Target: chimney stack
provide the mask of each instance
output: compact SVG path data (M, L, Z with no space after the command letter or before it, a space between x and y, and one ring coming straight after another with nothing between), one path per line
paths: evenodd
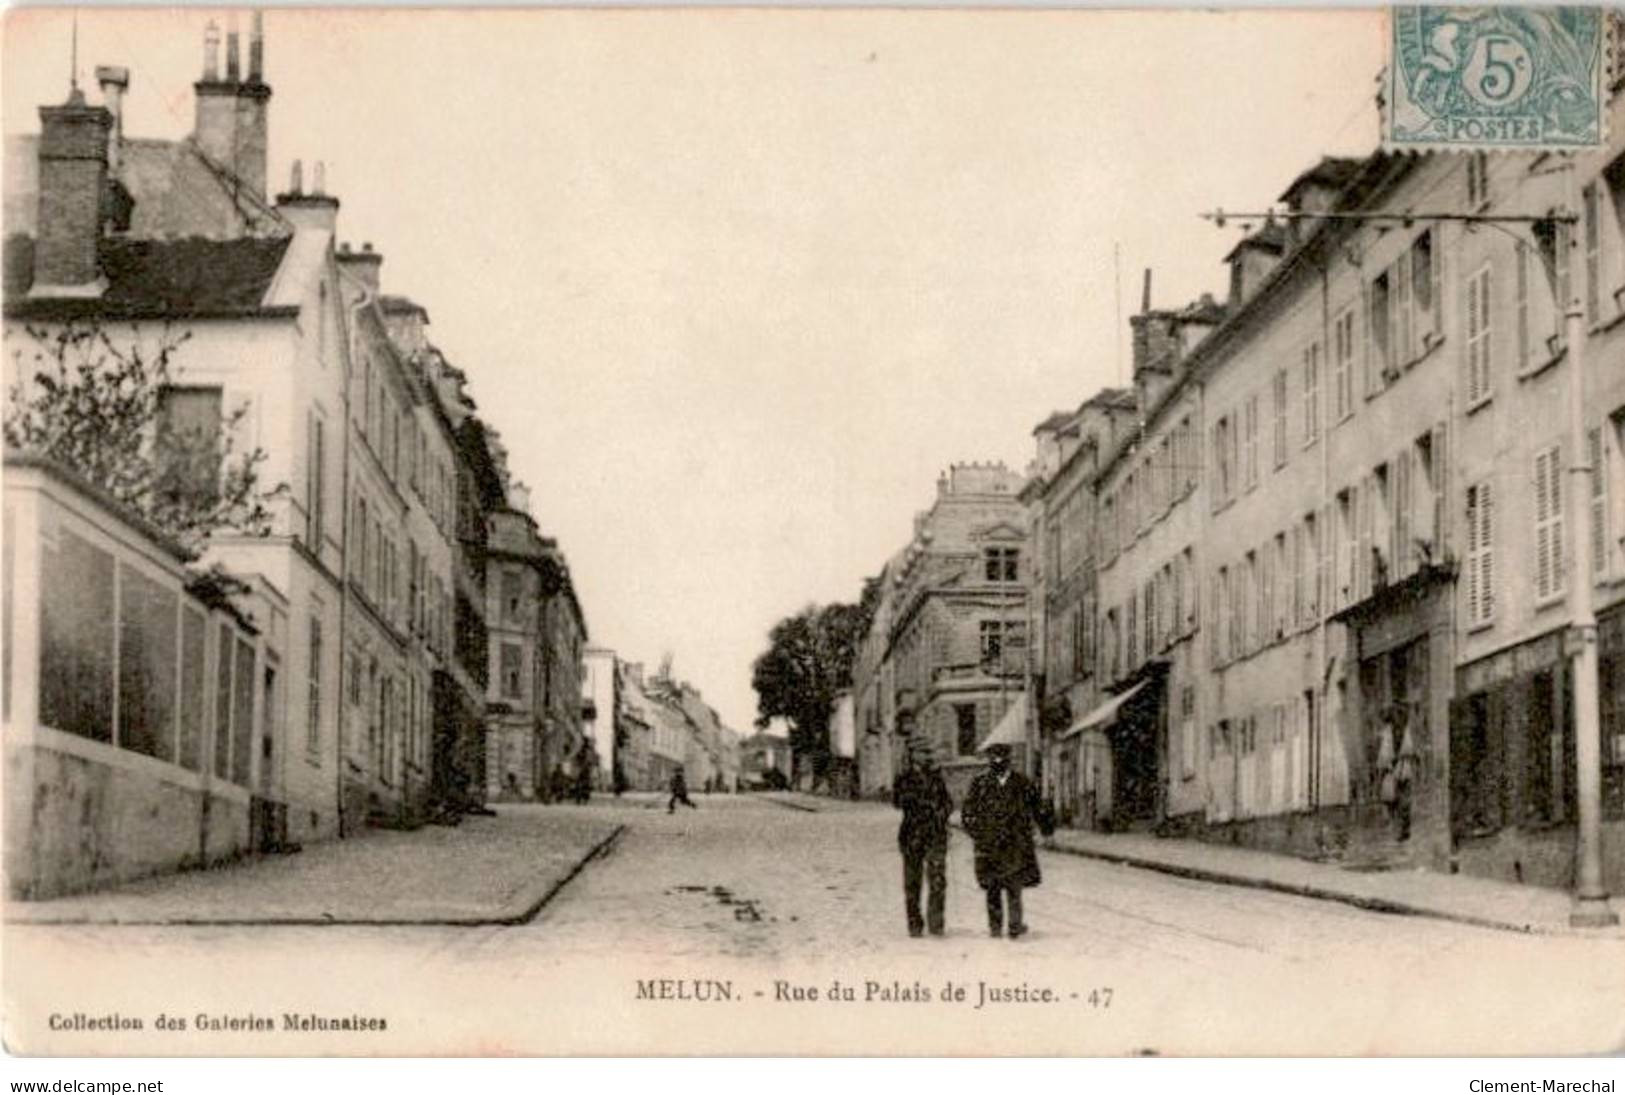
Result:
M102 92L105 105L112 115L113 122L108 149L108 167L110 172L116 175L120 168L123 134L122 116L123 98L129 87L130 77L128 68L116 66L98 66L95 71Z
M262 17L256 12L250 44L249 73L246 83L242 78L239 35L235 15L228 16L225 78L219 75L218 59L219 29L212 21L205 31L205 58L203 78L194 85L197 100L193 139L207 158L232 174L253 197L265 200L267 185L268 102L272 91L263 81L263 46Z
M228 17L226 64L226 81L236 83L240 81L239 35L237 27L237 16L235 12L229 12Z
M302 192L302 164L296 160L292 166L289 191L276 196L276 209L297 228L325 230L330 233L335 231L337 214L340 206L339 200L320 191L324 166L319 162L315 165L314 176L317 187L310 193Z
M253 12L248 64L248 84L258 84L263 82L263 13L257 9Z
M373 250L371 242L364 242L359 251L353 251L347 243L340 246L336 256L341 268L357 280L363 283L370 294L375 295L380 291L380 271L383 255Z
M38 148L39 176L39 205L32 296L97 296L105 287L98 261L98 246L101 239L109 187L108 170L109 139L114 129L114 115L106 108L88 106L81 91L75 88L65 105L39 108L42 132Z
M203 80L207 82L217 82L219 78L219 65L218 61L219 45L219 36L218 25L211 20L205 28L204 46L204 61Z

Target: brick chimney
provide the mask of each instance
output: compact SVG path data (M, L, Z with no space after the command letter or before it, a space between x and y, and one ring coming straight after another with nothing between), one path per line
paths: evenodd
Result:
M62 106L38 108L43 129L38 148L39 174L39 202L32 295L98 295L105 286L98 262L98 247L110 198L108 171L109 138L114 129L114 116L108 109L88 105L77 87Z
M345 272L364 284L370 294L375 295L380 291L380 272L383 256L374 250L371 242L364 242L359 251L353 251L348 243L341 245L336 256L340 266Z
M247 76L238 86L236 92L236 117L232 169L242 183L258 198L264 200L267 189L268 105L273 91L263 80L263 14L257 10L253 13Z
M302 163L296 159L291 167L290 190L276 197L276 209L297 228L312 228L335 232L337 215L340 205L338 199L324 193L324 165L319 162L315 165L312 190L307 194L303 189Z

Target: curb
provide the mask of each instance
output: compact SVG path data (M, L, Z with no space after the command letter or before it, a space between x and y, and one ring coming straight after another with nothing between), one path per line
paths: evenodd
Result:
M1210 883L1262 890L1318 900L1335 902L1378 913L1442 920L1487 929L1526 935L1570 936L1591 939L1604 937L1582 931L1514 923L1452 912L1390 899L1355 894L1306 883L1294 883L1174 864L1139 856L1054 844L1043 846L1044 850Z
M538 894L534 889L523 897L500 907L495 913L409 917L339 918L326 916L252 917L229 918L183 917L148 919L97 918L86 916L55 918L33 918L8 914L4 919L7 924L32 926L159 927L454 927L517 926L533 920L551 900L593 860L607 855L627 827L623 822L615 826L607 836L595 844L562 875L548 880Z

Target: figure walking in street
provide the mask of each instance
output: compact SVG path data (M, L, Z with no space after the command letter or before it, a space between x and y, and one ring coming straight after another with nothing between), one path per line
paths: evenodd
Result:
M1022 889L1040 885L1041 879L1033 832L1036 826L1048 837L1054 826L1033 783L1010 768L1010 746L998 743L987 747L989 769L974 779L960 811L965 828L973 840L976 879L986 893L990 936L999 937L1007 921L1009 938L1017 939L1029 931L1023 917Z
M668 803L668 814L673 813L677 804L681 803L693 809L697 809L696 804L689 798L684 767L680 765L675 769L670 782L671 796Z
M910 936L919 938L927 927L933 936L942 936L945 930L946 858L948 839L948 822L953 806L946 784L928 747L915 747L909 751L909 764L893 789L893 803L903 814L898 833L898 842L903 862L903 879L907 925ZM920 911L922 881L929 887L928 903L925 918Z

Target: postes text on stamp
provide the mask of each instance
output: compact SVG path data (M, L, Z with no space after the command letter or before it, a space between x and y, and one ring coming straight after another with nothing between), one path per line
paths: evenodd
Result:
M1591 148L1603 142L1603 9L1595 7L1473 7L1413 6L1393 8L1383 136L1388 147Z

